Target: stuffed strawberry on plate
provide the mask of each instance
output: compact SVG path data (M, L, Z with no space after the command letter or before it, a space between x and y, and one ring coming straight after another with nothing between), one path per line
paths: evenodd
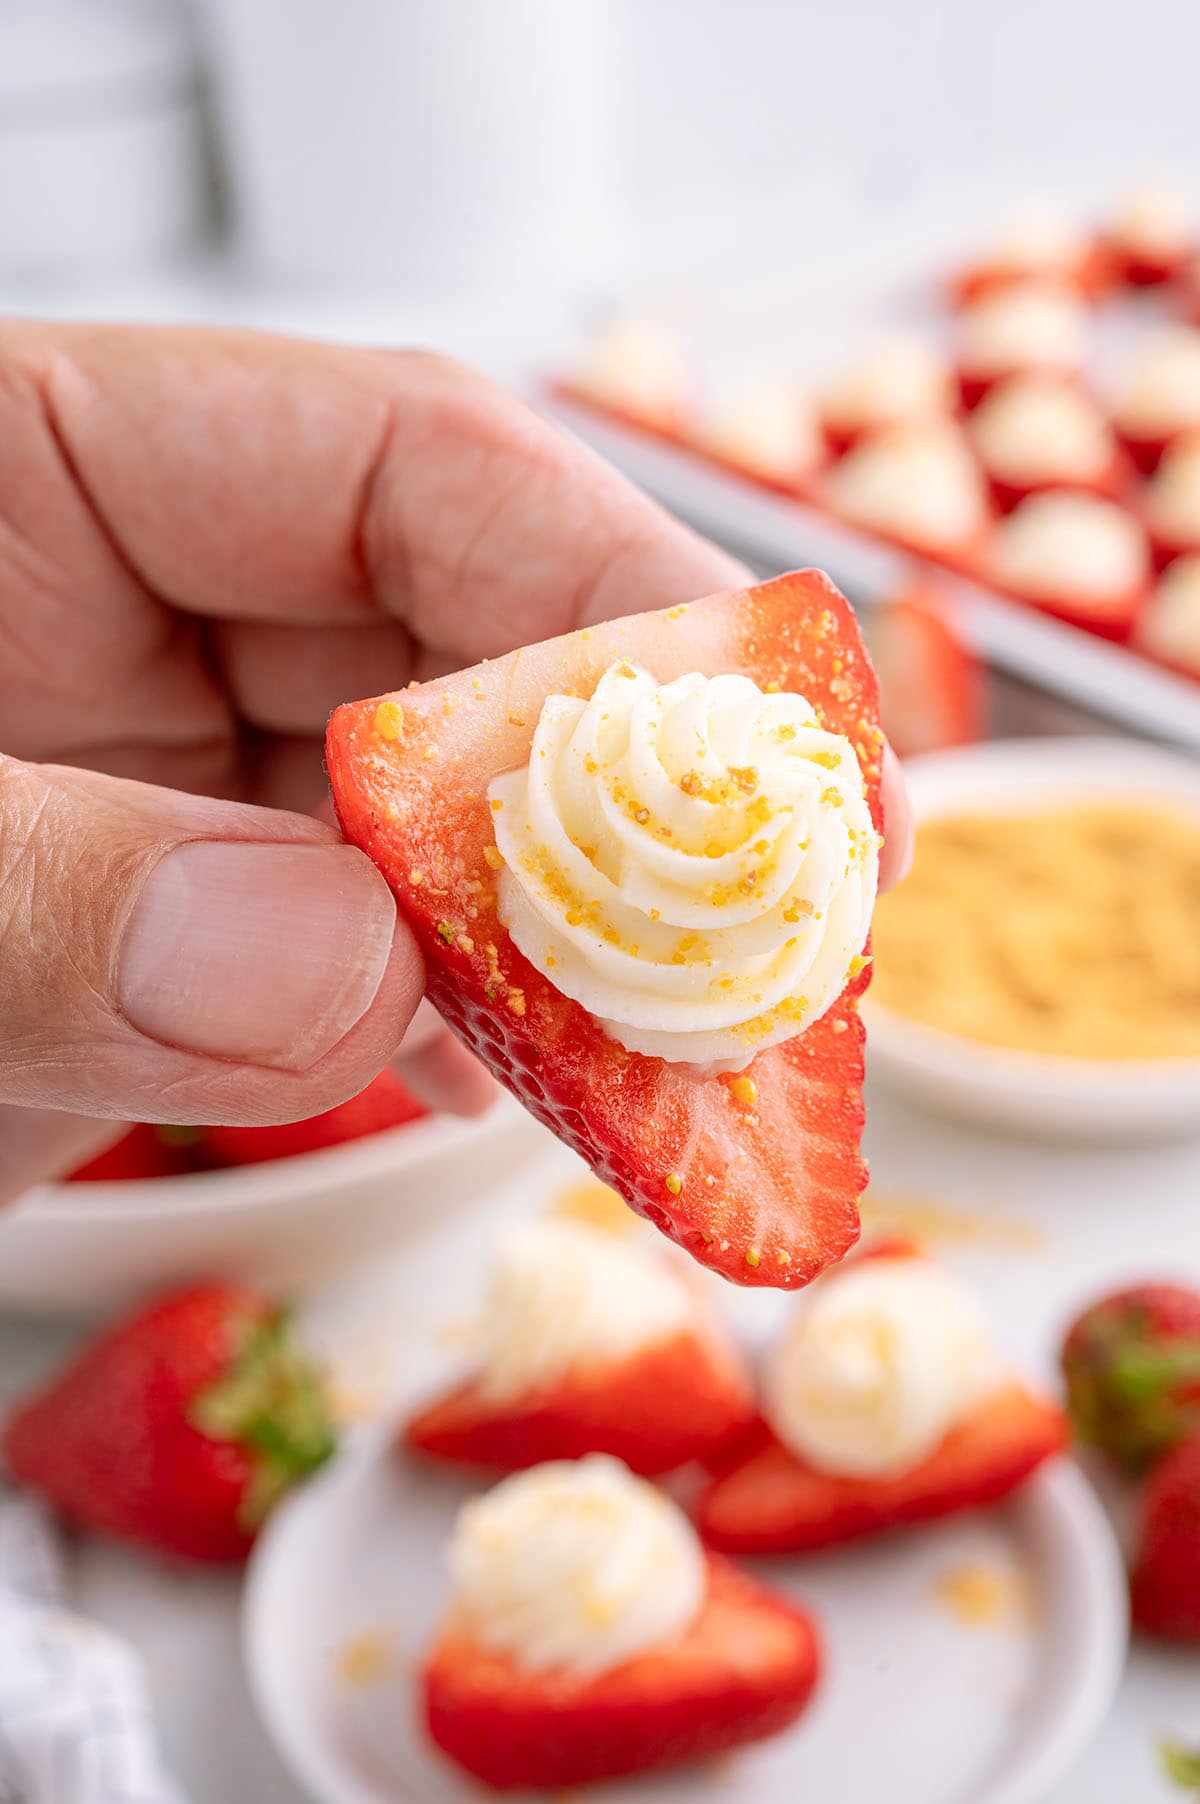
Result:
M1126 464L1114 431L1102 411L1077 382L1034 373L1009 377L994 387L972 414L970 430L974 447L987 473L998 508L1007 513L1031 494L1048 489L1068 488L1108 495L1117 494L1126 478Z
M1167 447L1183 434L1200 428L1200 329L1179 326L1160 330L1147 341L1123 375L1112 411L1115 427L1136 467L1147 475L1157 468Z
M1115 280L1135 288L1159 286L1172 280L1185 266L1198 245L1196 222L1187 194L1163 183L1146 185L1123 198L1103 233L1103 243Z
M958 362L963 405L973 409L998 381L1016 374L1034 371L1063 378L1077 376L1085 361L1089 320L1085 306L1068 288L1056 283L1029 282L994 293L964 311L958 323Z
M974 1301L943 1268L914 1252L900 1248L857 1259L824 1278L800 1303L767 1365L761 1442L715 1479L699 1503L698 1522L709 1545L733 1554L806 1552L995 1501L1013 1491L1036 1467L1066 1445L1062 1411L1036 1397L1004 1369Z
M1030 496L998 525L987 564L987 575L996 587L1053 615L1107 638L1127 639L1149 591L1152 569L1146 532L1134 514L1116 502L1079 490L1054 490Z
M815 1626L803 1610L705 1552L685 1516L669 1499L607 1457L535 1467L463 1506L449 1550L454 1593L448 1618L423 1666L424 1715L431 1738L448 1757L493 1789L562 1788L703 1760L779 1732L799 1717L817 1681L820 1656Z
M799 1287L854 1244L861 1187L862 1033L855 1004L868 970L867 939L878 874L881 748L875 681L850 610L826 578L810 571L738 593L597 626L395 695L341 707L331 719L326 756L343 831L381 867L424 950L430 998L505 1084L638 1210L704 1263L743 1283Z
M1041 205L1023 209L1005 221L989 243L951 277L950 296L952 303L963 308L997 292L1032 281L1052 281L1089 297L1104 288L1107 278L1107 260L1091 237L1070 220Z
M478 1368L464 1383L420 1411L406 1426L407 1445L439 1460L506 1471L594 1452L613 1454L637 1472L654 1476L711 1456L753 1421L752 1386L741 1357L659 1241L651 1245L567 1220L545 1219L522 1224L498 1248L472 1338L478 1349Z
M836 376L821 395L821 417L831 449L837 454L843 453L865 436L884 427L917 421L931 421L952 416L958 400L953 368L933 344L922 339L897 337L881 341Z
M956 566L969 565L978 555L993 517L987 484L963 428L950 418L901 423L866 435L831 469L821 485L821 498L830 511L847 523L894 542L922 556Z

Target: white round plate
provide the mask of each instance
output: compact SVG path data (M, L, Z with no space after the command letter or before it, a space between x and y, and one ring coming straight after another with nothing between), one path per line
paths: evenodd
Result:
M1023 1134L1092 1141L1144 1140L1163 1135L1200 1135L1200 1059L1092 1060L1028 1054L963 1038L907 1019L885 1008L867 992L862 1005L871 1068L908 1097L975 1122ZM905 765L916 822L964 812L1001 812L1101 800L1183 808L1200 819L1200 760L1132 740L1066 737L992 742L923 756Z
M588 1791L595 1804L794 1804L798 1797L868 1804L885 1797L939 1804L1035 1804L1078 1755L1108 1710L1122 1668L1126 1637L1124 1578L1110 1530L1081 1473L1066 1463L1042 1472L1010 1505L832 1555L761 1568L771 1580L812 1605L824 1629L827 1668L815 1702L795 1729L715 1767ZM427 1745L418 1720L414 1673L444 1601L443 1549L455 1509L469 1487L420 1468L397 1451L388 1432L372 1428L351 1446L337 1465L277 1514L254 1556L245 1600L244 1649L250 1685L268 1730L295 1779L318 1804L476 1804L485 1795ZM943 1590L956 1573L993 1573L1006 1603L994 1620L972 1623L948 1606Z

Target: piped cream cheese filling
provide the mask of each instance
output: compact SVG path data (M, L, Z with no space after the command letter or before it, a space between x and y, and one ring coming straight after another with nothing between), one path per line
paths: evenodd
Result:
M681 1510L666 1496L607 1456L593 1455L578 1461L551 1462L515 1475L461 1508L449 1552L455 1618L485 1650L533 1671L560 1669L585 1676L611 1669L641 1653L685 1634L703 1607L707 1584L706 1562L698 1538Z
M742 1069L761 1048L792 1038L821 1017L860 967L878 882L878 846L857 757L848 739L822 729L811 706L797 694L763 692L746 676L688 674L661 686L650 673L622 659L605 672L590 699L550 694L542 707L527 766L494 779L488 790L499 857L498 917L523 955L628 1050L715 1071Z
M522 1224L500 1245L472 1337L480 1362L480 1388L497 1404L550 1386L572 1374L616 1362L699 1324L698 1310L689 1290L656 1250L570 1220L542 1219Z
M933 1452L948 1432L1000 1381L1001 1374L986 1325L973 1299L948 1272L923 1257L874 1257L821 1279L799 1300L789 1326L775 1348L766 1375L765 1414L776 1434L798 1457L823 1470L864 1478L907 1471Z

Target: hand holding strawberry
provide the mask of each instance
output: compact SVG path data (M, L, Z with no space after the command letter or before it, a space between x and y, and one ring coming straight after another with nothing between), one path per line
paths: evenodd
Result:
M1124 1472L1137 1476L1200 1427L1200 1292L1172 1283L1147 1283L1117 1292L1094 1303L1077 1318L1066 1336L1061 1356L1070 1412L1078 1438L1100 1449Z
M5 1427L2 1449L13 1478L42 1493L75 1524L157 1551L207 1564L243 1560L267 1514L291 1485L329 1459L336 1445L318 1371L298 1346L285 1314L257 1292L232 1285L210 1284L168 1294L112 1327L88 1345L62 1374L17 1410Z

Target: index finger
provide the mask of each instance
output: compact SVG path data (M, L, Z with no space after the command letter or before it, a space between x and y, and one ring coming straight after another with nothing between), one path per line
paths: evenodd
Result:
M330 625L383 614L403 620L421 643L456 660L473 659L562 632L586 619L684 600L742 579L740 566L666 514L601 460L496 385L444 359L419 352L387 353L228 331L72 326L6 328L5 351L31 367L60 450L111 544L148 590L176 608L211 618Z

